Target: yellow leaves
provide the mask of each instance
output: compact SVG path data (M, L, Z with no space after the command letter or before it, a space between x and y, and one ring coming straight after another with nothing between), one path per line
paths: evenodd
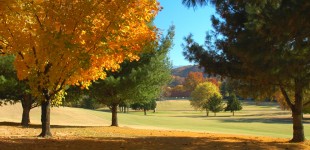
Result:
M85 35L86 33L86 31L84 30L82 30L81 35Z
M91 84L91 82L100 78L104 79L106 75L105 71L110 70L115 71L119 69L121 63L126 59L133 61L139 59L138 55L146 44L157 39L156 28L150 28L147 24L156 15L159 8L158 4L156 0L115 0L108 2L99 0L85 1L80 0L72 1L62 1L26 0L22 1L18 0L11 0L9 4L7 0L5 4L12 6L13 11L8 9L0 10L0 30L1 40L5 41L6 45L10 45L6 52L16 55L15 65L19 79L28 79L31 87L37 95L41 95L38 89L48 89L53 92L62 85L79 85L86 88ZM52 67L47 67L49 63Z
M81 43L83 45L86 43L85 40L82 40Z

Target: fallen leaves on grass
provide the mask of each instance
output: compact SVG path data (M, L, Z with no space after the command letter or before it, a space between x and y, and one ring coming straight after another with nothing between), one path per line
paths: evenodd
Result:
M180 149L188 150L195 149L297 149L310 149L310 145L309 141L302 143L294 144L296 143L288 143L289 139L262 137L252 136L230 135L198 132L176 131L156 130L136 129L125 127L82 127L60 126L52 126L53 138L45 139L36 137L36 134L40 134L40 128L37 126L31 126L28 128L23 128L17 125L13 126L2 125L0 128L0 149L9 150L24 150L26 149L39 150L44 148L46 150L61 149L65 150L69 149L82 150L87 149L87 150L116 149L148 149L152 150L163 149L171 150Z

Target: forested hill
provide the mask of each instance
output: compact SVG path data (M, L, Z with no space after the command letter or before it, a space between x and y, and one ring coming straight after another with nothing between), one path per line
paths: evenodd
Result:
M199 65L187 65L189 66L185 66L177 67L173 69L172 70L172 74L173 76L177 76L181 77L186 78L189 72L204 72L203 68L200 69L198 66Z

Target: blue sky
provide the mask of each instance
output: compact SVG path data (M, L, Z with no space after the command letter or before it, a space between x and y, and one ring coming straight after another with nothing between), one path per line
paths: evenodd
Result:
M183 38L189 34L192 33L196 42L203 44L205 37L206 31L211 29L211 23L210 19L211 15L215 13L214 7L208 6L202 7L198 7L194 10L193 8L188 8L183 5L182 4L181 0L158 0L164 9L158 14L154 21L156 26L165 34L170 25L175 25L175 31L174 46L171 50L169 56L174 66L179 66L190 65L191 63L184 59L182 52L183 50L181 46L184 42Z

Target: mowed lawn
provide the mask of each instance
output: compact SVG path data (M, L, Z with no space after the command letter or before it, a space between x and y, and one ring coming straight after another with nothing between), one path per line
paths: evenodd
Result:
M205 111L197 111L192 108L188 100L168 100L164 101L159 101L157 105L157 113L150 111L148 113L145 117L141 111L131 111L128 113L119 113L119 126L146 129L178 130L187 131L193 131L215 133L235 134L261 136L288 138L292 138L292 125L290 112L280 110L276 103L261 103L257 105L252 102L243 102L243 110L236 112L234 117L231 112L219 112L216 117L211 111L207 118ZM111 114L106 109L94 110L90 110L78 108L56 107L52 108L51 121L51 125L83 126L110 126ZM11 105L0 107L0 122L20 122L22 110L20 103L12 106ZM40 124L40 108L36 108L31 111L31 124ZM306 138L310 140L310 115L306 114L304 124Z

